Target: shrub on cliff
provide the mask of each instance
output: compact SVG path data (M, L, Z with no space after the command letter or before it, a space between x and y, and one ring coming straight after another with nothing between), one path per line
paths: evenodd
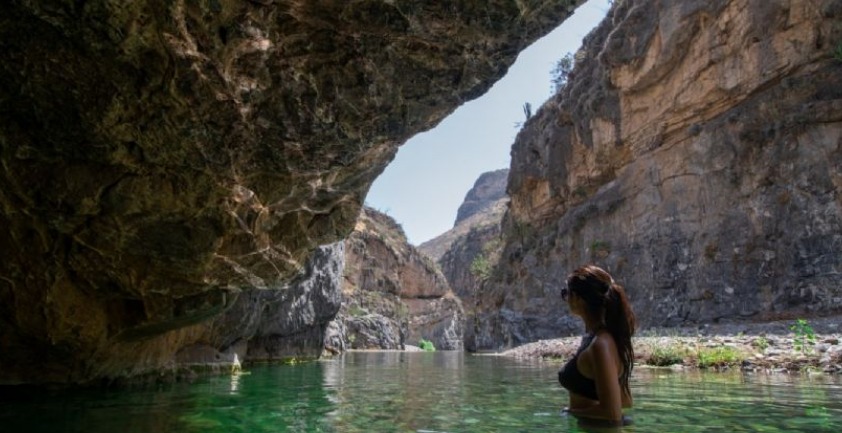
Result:
M565 85L568 81L568 77L573 69L574 63L574 57L572 53L568 53L558 61L551 72L552 77L551 80L553 87L552 89L554 93L558 93Z

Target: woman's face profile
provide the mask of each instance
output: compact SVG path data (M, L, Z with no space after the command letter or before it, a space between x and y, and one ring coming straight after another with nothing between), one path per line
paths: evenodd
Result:
M582 307L584 302L582 298L568 288L562 289L562 297L566 302L571 313L577 315L581 316Z

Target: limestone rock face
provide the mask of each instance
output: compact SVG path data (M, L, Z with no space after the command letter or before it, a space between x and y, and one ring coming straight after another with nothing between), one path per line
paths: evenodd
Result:
M463 102L480 95L500 77L522 48L560 23L573 10L574 0L495 0L487 2L355 1L106 1L13 1L5 5L0 20L0 249L0 383L86 382L103 376L149 372L173 362L179 350L201 342L209 320L242 301L253 290L278 290L302 272L314 248L343 239L351 230L369 186L408 137L431 127Z
M346 261L342 308L333 329L345 333L344 338L329 338L328 349L339 351L342 347L364 349L403 349L406 344L417 345L422 338L433 342L437 349L462 350L464 318L461 304L451 291L445 279L432 261L409 245L402 230L391 217L369 208L364 208L356 228L346 241Z
M729 0L707 1L627 1L617 2L605 21L587 37L566 86L530 119L514 144L509 189L512 203L502 231L522 235L506 237L505 271L483 287L480 324L475 328L477 348L495 348L575 332L579 322L570 317L558 294L566 276L574 268L591 261L608 269L626 287L642 325L672 325L733 320L759 320L834 312L842 305L842 99L842 25L842 3L835 0L775 1Z

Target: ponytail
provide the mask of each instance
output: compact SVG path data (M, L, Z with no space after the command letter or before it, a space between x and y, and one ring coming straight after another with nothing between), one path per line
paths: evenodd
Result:
M620 377L620 382L625 391L629 394L629 380L633 366L634 358L634 351L631 339L635 331L636 325L636 319L629 302L623 287L612 280L606 295L605 310L605 322L606 328L615 341L620 359L624 367L623 372Z

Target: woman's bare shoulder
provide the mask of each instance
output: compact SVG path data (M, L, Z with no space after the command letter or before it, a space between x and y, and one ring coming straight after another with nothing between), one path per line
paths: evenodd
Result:
M617 351L617 346L613 336L606 330L601 330L596 333L596 337L591 344L590 348L598 351L606 351L616 353Z

